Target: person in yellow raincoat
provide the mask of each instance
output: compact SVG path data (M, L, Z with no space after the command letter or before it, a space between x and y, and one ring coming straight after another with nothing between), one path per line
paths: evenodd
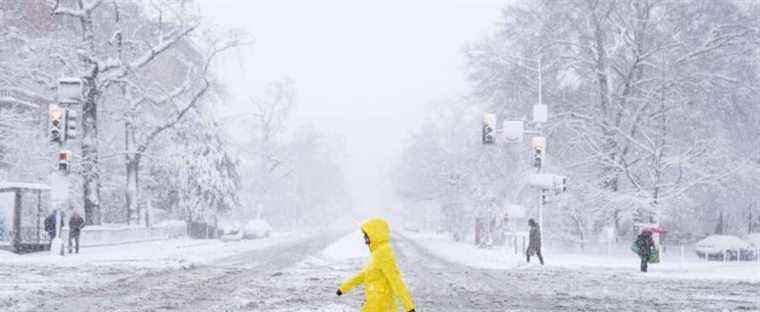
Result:
M338 297L363 283L365 290L365 302L362 308L361 312L397 312L396 298L400 299L405 311L414 312L415 307L410 294L402 280L401 274L395 262L395 257L390 245L388 224L385 220L377 218L365 222L361 227L364 234L365 242L369 247L371 254L370 262L363 270L340 286L337 292Z

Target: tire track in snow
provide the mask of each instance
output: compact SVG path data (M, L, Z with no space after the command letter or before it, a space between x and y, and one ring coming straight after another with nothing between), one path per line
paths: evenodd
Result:
M219 311L211 308L226 300L238 288L266 278L278 270L294 264L313 253L318 252L325 246L345 233L341 232L324 232L307 238L258 250L244 252L227 258L210 265L194 266L179 270L172 269L125 277L98 287L89 289L66 291L42 298L30 311L174 311ZM261 292L258 296L267 297L267 293Z

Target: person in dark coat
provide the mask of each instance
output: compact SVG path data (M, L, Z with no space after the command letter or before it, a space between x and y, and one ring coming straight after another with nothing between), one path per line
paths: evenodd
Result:
M56 215L56 211L53 211L49 216L45 218L44 223L44 228L47 233L48 233L50 242L52 243L52 240L57 236L55 223ZM60 221L60 228L63 228L64 225L63 216Z
M69 238L68 247L69 253L72 253L72 240L75 244L75 250L77 254L79 251L79 241L81 231L85 226L84 220L78 212L74 211L69 221Z
M536 255L540 261L541 265L544 265L544 262L541 251L541 235L539 227L537 223L533 219L529 219L528 223L530 227L529 236L529 242L528 247L526 253L526 258L527 262L530 262L530 258L532 255Z
M635 243L637 247L639 256L641 261L641 272L647 272L648 268L648 261L650 257L654 252L654 243L651 231L644 230L637 238Z

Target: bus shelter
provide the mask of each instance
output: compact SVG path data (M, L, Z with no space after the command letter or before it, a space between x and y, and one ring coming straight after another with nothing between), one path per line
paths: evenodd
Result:
M44 220L49 211L48 197L51 189L48 185L31 183L14 183L0 182L0 248L7 249L17 253L24 253L49 249L49 238L44 229Z

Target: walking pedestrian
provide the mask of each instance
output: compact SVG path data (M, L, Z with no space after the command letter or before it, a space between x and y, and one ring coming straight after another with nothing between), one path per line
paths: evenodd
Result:
M74 211L71 216L69 220L69 229L68 250L70 255L73 249L72 242L76 243L75 244L75 250L78 255L79 250L81 230L86 226L84 220L78 212Z
M531 255L536 255L539 260L541 265L544 265L544 261L542 256L541 247L541 235L540 230L538 225L534 219L529 219L528 223L530 228L529 235L529 242L528 247L526 253L526 259L529 264Z
M652 232L648 230L644 230L638 236L634 244L638 252L637 252L640 258L641 263L640 268L641 272L648 272L648 263L650 258L654 252L654 242L652 236Z
M44 223L44 229L47 233L49 237L50 242L52 243L53 239L57 236L56 229L56 225L55 223L57 210L54 210L49 216L45 218ZM60 227L58 228L63 228L64 224L64 222L62 217L61 215L60 223Z
M405 311L414 312L415 308L412 298L403 282L401 274L395 262L395 256L389 242L389 231L387 221L377 218L368 221L361 226L364 236L365 243L369 246L371 257L369 264L359 273L341 285L335 294L340 296L361 284L364 285L365 301L361 312L386 312L397 311L396 298L400 299Z

